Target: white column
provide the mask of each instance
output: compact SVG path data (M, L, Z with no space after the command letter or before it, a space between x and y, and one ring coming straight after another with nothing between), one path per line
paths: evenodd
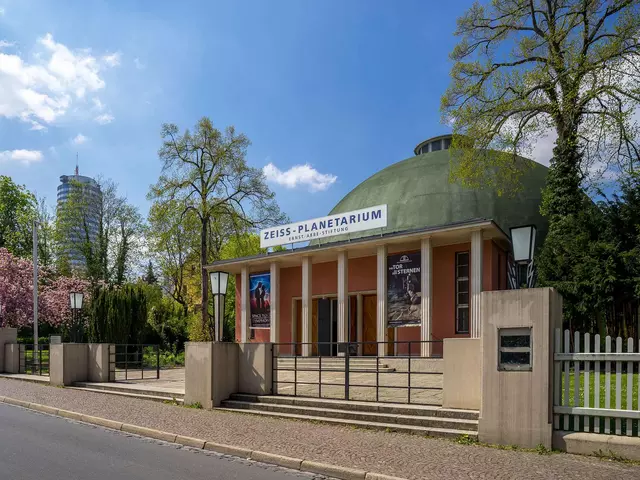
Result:
M483 238L482 231L474 231L471 235L471 252L470 257L471 283L470 287L471 295L471 303L470 334L471 338L481 338L481 298L483 274Z
M357 342L364 342L363 341L363 295L358 293L357 298L356 316L357 326ZM363 355L363 343L358 343L358 355L361 356Z
M302 257L302 310L301 314L302 334L302 356L311 356L312 350L311 341L312 343L312 264L311 257Z
M248 267L243 267L241 271L241 339L241 343L247 343L249 339L250 318L249 275Z
M348 285L348 256L346 251L342 251L338 253L337 268L337 326L338 330L337 335L337 340L339 343L348 342L349 338L349 320Z
M432 247L430 238L423 238L421 244L421 320L421 341L432 341ZM421 343L421 357L430 357L432 353L432 343Z
M384 245L378 247L377 252L377 342L388 342L387 321L387 247ZM378 356L386 356L387 352L387 345L383 343L378 343Z
M270 301L270 339L271 343L278 343L279 339L279 324L280 320L279 309L279 281L280 277L279 264L276 262L272 262L270 266L270 280L271 284Z

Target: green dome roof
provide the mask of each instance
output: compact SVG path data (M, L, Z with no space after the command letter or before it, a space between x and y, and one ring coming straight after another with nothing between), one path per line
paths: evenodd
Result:
M368 178L349 193L332 209L331 214L347 212L377 205L388 204L388 225L386 229L374 231L376 235L445 225L477 219L492 220L508 234L510 227L534 223L538 230L537 246L541 244L547 229L547 221L538 213L548 168L534 162L532 167L522 177L522 189L514 196L499 196L491 189L478 190L466 188L450 181L450 150L439 150L415 156L391 165ZM349 235L351 239L371 235L366 231ZM342 240L342 236L331 240Z

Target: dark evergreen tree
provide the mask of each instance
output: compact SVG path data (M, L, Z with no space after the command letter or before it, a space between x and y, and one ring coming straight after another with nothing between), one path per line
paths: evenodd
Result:
M157 278L154 272L152 263L150 260L147 267L146 275L143 278L144 282L148 284L148 285L152 285L156 284L158 279Z

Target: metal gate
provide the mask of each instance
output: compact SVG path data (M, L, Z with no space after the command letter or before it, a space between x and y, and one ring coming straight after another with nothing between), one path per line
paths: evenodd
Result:
M352 342L338 344L338 356L323 356L321 352L331 352L330 342L299 343L278 343L273 345L272 358L272 390L274 395L280 395L391 403L399 403L437 405L442 403L442 371L434 367L434 359L420 356L424 344L430 344L431 348L442 351L442 341L401 341L399 342ZM392 356L355 356L353 352L374 351L379 352L381 347ZM307 350L307 356L301 356L302 351Z
M36 345L30 344L19 344L19 373L23 374L40 375L46 376L49 375L49 344L40 344Z
M125 344L111 344L109 347L109 378L110 382L133 380L160 379L159 351L159 345Z

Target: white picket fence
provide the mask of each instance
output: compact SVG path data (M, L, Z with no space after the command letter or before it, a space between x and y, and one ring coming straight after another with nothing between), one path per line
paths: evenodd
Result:
M619 336L612 347L612 337L605 337L603 352L600 335L574 333L574 342L571 346L570 332L556 329L554 347L554 371L553 398L554 428L558 430L575 431L633 436L639 436L640 411L638 387L640 383L640 353L634 350L634 340L629 338L625 343Z

